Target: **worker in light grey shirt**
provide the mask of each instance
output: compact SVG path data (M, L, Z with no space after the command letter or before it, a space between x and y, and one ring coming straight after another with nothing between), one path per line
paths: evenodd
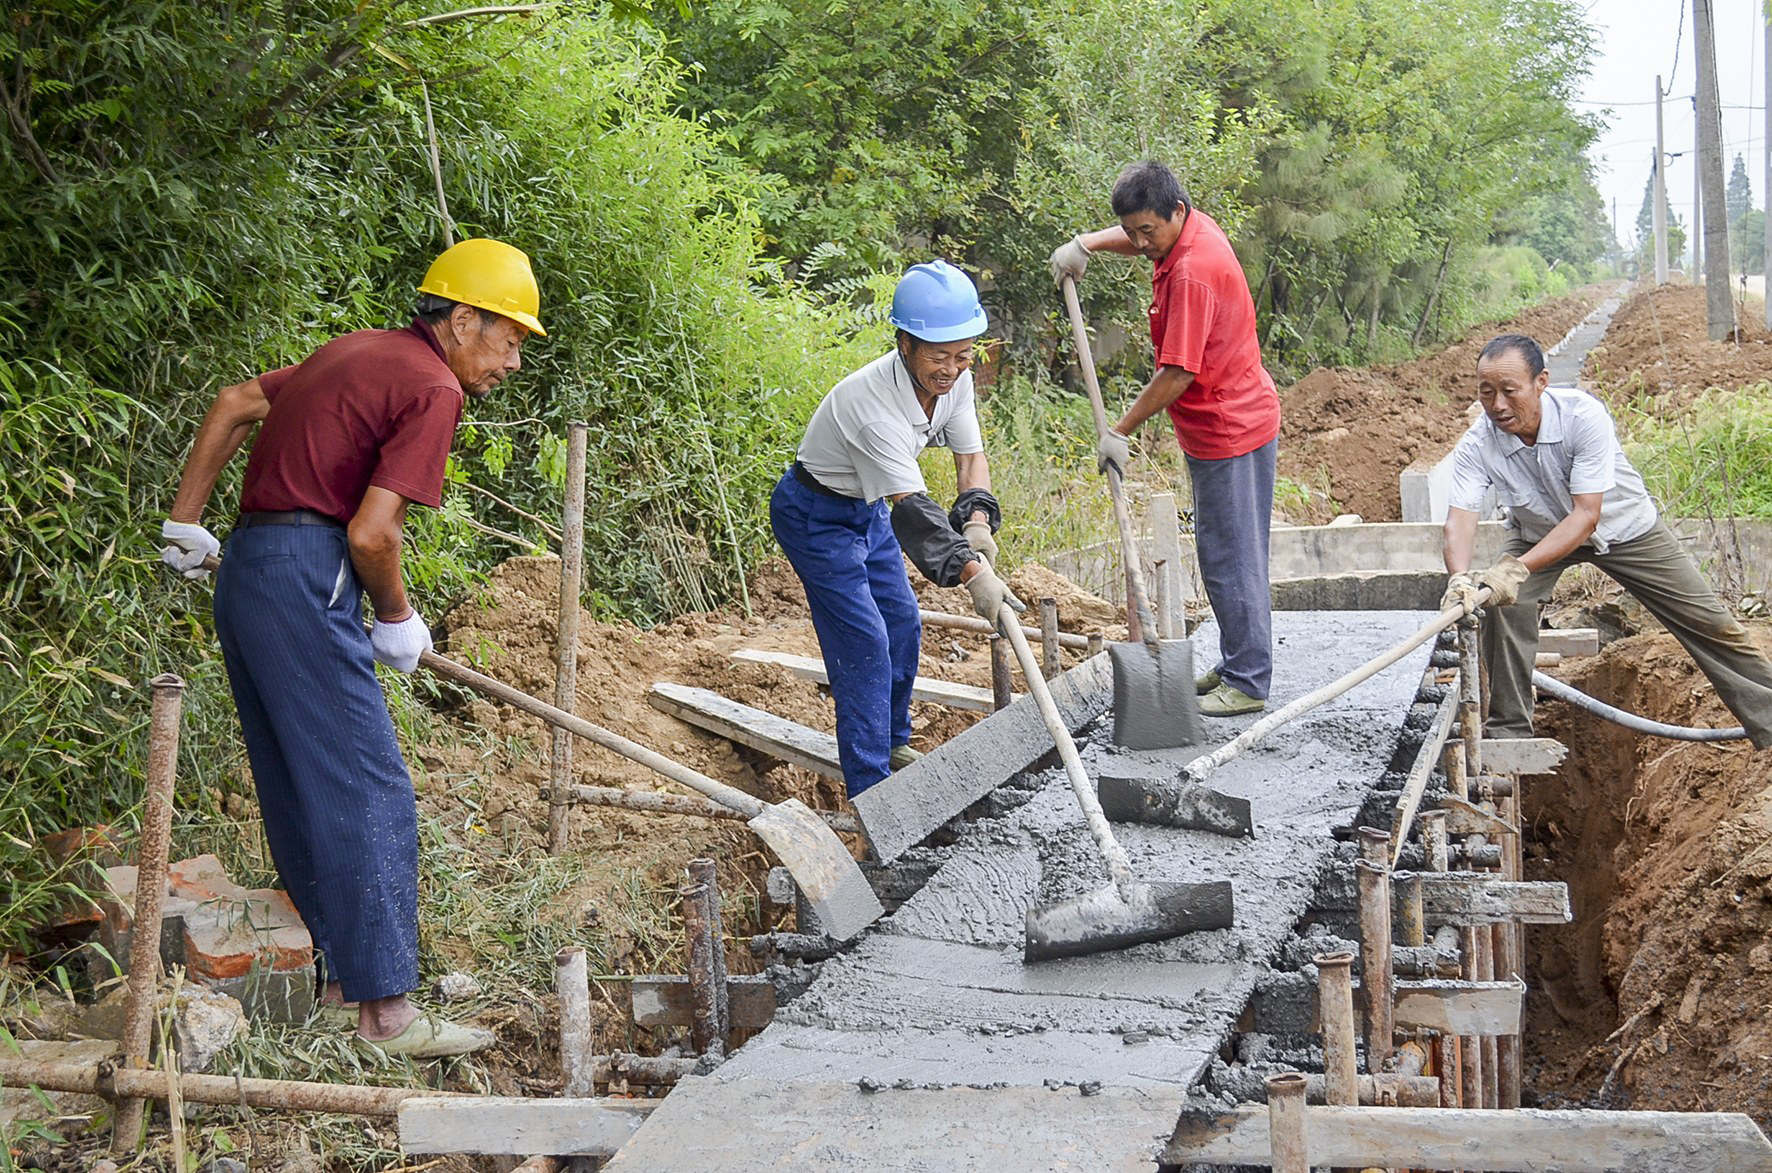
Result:
M1550 387L1540 345L1525 335L1501 335L1485 345L1476 364L1482 415L1455 448L1443 557L1450 576L1441 607L1475 607L1477 590L1488 586L1493 592L1482 627L1482 652L1489 669L1490 704L1484 732L1490 737L1532 737L1532 674L1537 644L1538 613L1565 568L1582 562L1598 565L1623 586L1682 643L1759 749L1772 746L1772 667L1739 621L1724 607L1665 522L1617 440L1613 421L1602 402L1581 390ZM1504 556L1493 567L1470 573L1477 523L1486 493L1492 487L1509 514Z
M998 555L993 536L1001 522L974 406L971 371L975 340L986 329L986 316L972 281L958 269L940 260L911 267L896 289L890 321L896 328L895 348L835 384L815 410L793 462L771 494L771 527L805 589L836 709L836 734L847 793L852 798L921 755L912 748L909 706L920 654L921 615L902 563L904 555L937 586L965 585L979 614L997 624L1003 607L1024 608L990 567ZM917 456L929 445L947 446L953 454L958 494L952 510L944 510L927 492Z

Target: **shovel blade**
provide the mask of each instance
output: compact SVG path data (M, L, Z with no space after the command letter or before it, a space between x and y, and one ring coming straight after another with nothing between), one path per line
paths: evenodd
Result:
M830 827L799 800L790 799L768 806L747 823L780 858L816 914L821 932L840 941L852 938L883 915L883 907L852 856Z
M1098 780L1098 794L1104 813L1110 821L1132 822L1197 830L1234 838L1254 836L1252 809L1248 799L1230 795L1184 779L1167 780L1149 776L1119 776L1103 771Z
M1191 642L1187 640L1161 640L1155 653L1142 643L1115 643L1107 645L1114 676L1114 715L1113 738L1115 744L1132 749L1164 749L1202 743L1205 737L1195 686Z
M1026 915L1024 963L1124 949L1137 944L1172 938L1190 932L1231 927L1233 920L1232 888L1228 880L1199 883L1154 882L1118 886L1111 884L1079 897L1031 908Z

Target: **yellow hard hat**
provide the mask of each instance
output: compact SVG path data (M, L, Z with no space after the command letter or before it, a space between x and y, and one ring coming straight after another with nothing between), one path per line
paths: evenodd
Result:
M539 290L527 254L509 244L485 237L460 241L434 259L417 290L506 316L543 338L547 335L539 320Z

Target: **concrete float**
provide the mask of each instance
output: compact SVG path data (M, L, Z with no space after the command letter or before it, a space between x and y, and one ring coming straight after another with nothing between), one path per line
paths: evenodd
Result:
M1350 824L1392 759L1429 660L1426 647L1364 685L1308 715L1216 773L1213 786L1252 802L1257 837L1238 840L1175 827L1117 826L1138 874L1183 881L1230 879L1236 892L1236 925L1109 954L1024 965L1020 955L1026 908L1098 887L1106 875L1060 769L1043 758L998 791L997 814L965 824L926 886L846 950L825 962L809 989L713 1073L682 1080L606 1167L613 1173L715 1167L734 1173L767 1169L1041 1169L1149 1170L1175 1126L1185 1090L1199 1081L1238 1019L1269 963L1305 912L1334 851L1333 830ZM1275 614L1275 706L1301 696L1401 641L1426 618L1415 611ZM1084 726L1081 750L1087 769L1178 763L1199 750L1129 751L1110 745L1107 717ZM1228 740L1255 718L1211 721L1214 737ZM1216 647L1217 631L1209 624L1196 634L1204 658Z

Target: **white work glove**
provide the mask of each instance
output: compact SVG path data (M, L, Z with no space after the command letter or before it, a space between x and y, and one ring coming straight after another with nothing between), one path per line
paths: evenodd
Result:
M1082 242L1078 235L1057 248L1049 257L1049 265L1055 286L1062 288L1064 278L1068 276L1080 284L1092 252Z
M1479 588L1470 572L1460 572L1450 576L1439 604L1440 611L1455 607L1461 608L1466 617L1472 614L1477 610L1477 596Z
M1099 472L1105 475L1111 466L1123 479L1129 461L1130 451L1128 437L1111 427L1099 436L1097 448L1097 467Z
M963 583L971 595L976 613L994 625L1000 622L1002 607L1006 604L1017 612L1025 612L1026 606L1011 591L1007 583L997 575L986 562L980 560L978 572Z
M988 521L975 518L964 523L962 533L970 548L984 555L989 562L994 563L998 558L998 549Z
M370 638L375 660L408 674L415 670L423 653L430 650L433 645L429 629L417 611L413 610L406 618L397 622L384 622L378 619L372 624Z
M1479 587L1489 587L1492 593L1488 605L1498 607L1510 605L1517 600L1519 588L1532 572L1514 555L1506 555L1494 565L1474 575L1474 583Z
M219 540L202 525L176 522L169 519L163 522L160 537L169 544L161 548L161 560L188 579L202 579L210 573L203 564L207 558L219 555L221 548Z

